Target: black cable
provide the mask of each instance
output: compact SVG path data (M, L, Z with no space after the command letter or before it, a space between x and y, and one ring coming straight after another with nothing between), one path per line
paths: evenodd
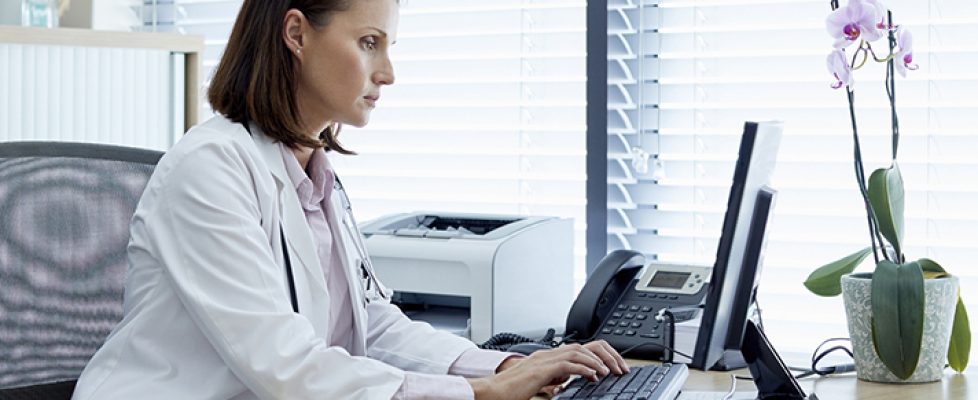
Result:
M796 380L814 375L823 376L855 371L855 364L842 364L825 367L818 367L818 363L827 356L832 353L840 351L844 352L850 357L854 358L852 351L849 348L842 345L836 345L824 350L821 349L827 344L840 341L850 341L850 338L830 338L819 344L813 352L811 360L811 368L788 367L791 371L803 372L795 376Z
M682 352L678 351L671 347L660 343L656 341L647 341L632 346L619 353L623 356L631 351L643 346L652 345L690 359L692 359L692 357ZM667 362L671 362L671 360Z
M694 358L689 355L679 351L674 348L675 328L675 317L669 309L664 308L659 310L656 316L657 320L661 321L665 318L669 318L668 325L668 337L669 343L668 345L654 341L647 341L632 346L619 353L623 356L629 352L643 346L652 345L656 346L664 350L668 353L668 357L663 357L665 362L674 363L674 355L677 354L691 360Z
M551 327L544 336L540 340L535 340L528 337L513 333L506 332L497 334L481 344L477 346L482 349L505 351L509 349L512 345L531 342L546 345L550 347L556 347L560 345L554 338L556 331Z
M660 321L665 317L668 317L668 339L669 341L667 349L669 349L668 362L671 363L673 362L675 350L671 350L675 347L675 317L673 313L667 308L662 308L657 314L656 319ZM691 357L688 358L692 359Z

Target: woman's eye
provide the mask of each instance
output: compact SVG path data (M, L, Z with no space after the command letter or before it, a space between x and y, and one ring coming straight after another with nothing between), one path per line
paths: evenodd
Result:
M372 50L376 49L377 45L376 39L375 39L371 37L368 37L361 40L362 47L368 50Z

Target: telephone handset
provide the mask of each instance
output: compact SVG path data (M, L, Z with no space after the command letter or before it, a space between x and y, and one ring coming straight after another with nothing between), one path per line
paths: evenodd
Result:
M639 252L628 250L615 250L603 258L587 281L570 309L567 320L564 340L570 340L584 342L592 339L606 315L610 314L624 291L630 286L634 278L645 264L645 256Z
M711 268L699 266L656 264L645 265L645 256L641 253L629 250L615 250L601 260L572 306L566 324L565 340L582 342L603 339L620 352L628 350L628 358L663 359L666 352L666 346L671 346L672 338L668 324L655 318L661 309L684 309L674 313L675 322L681 322L694 318L699 310L694 307L702 303L708 291Z

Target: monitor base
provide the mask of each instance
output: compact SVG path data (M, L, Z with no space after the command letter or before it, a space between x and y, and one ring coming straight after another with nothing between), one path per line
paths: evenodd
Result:
M718 361L708 369L712 371L730 371L747 367L747 364L740 350L731 350L729 349L724 351Z

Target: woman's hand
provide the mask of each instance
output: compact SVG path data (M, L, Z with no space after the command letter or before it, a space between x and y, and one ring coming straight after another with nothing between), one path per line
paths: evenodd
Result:
M582 345L578 344L566 345L555 349L538 351L525 358L510 358L503 362L497 370L497 374L489 377L469 380L475 393L476 400L528 399L540 392L553 395L558 387L573 375L579 375L591 380L595 380L610 373L621 374L629 370L622 358L612 347L602 340Z

